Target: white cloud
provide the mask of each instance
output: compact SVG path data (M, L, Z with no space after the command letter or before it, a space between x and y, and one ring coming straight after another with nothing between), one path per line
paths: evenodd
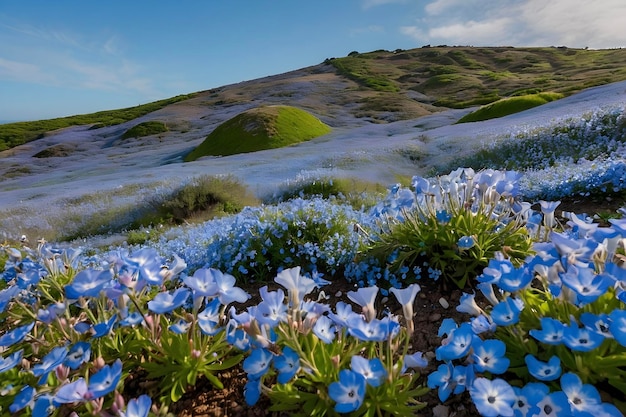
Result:
M68 88L82 87L95 90L116 91L123 93L134 92L151 96L161 96L149 78L143 75L143 68L123 56L122 39L114 35L106 37L95 35L72 34L67 31L36 27L18 22L0 23L0 43L4 46L0 60L0 80L16 81L25 83Z
M368 9L373 7L382 6L384 5L396 3L396 4L400 3L404 3L407 1L405 0L363 0L362 5L363 9Z
M626 18L626 3L622 0L553 0L549 2L542 0L502 0L496 3L479 0L434 0L424 6L425 18L418 18L415 26L404 26L399 29L401 33L423 43L461 45L482 45L493 46L500 45L523 46L557 46L605 48L626 46L626 33L623 29Z
M31 63L8 60L0 57L0 80L4 79L6 80L20 82L33 82L41 84L55 84L56 82L55 78L45 71L39 66Z
M441 26L433 28L428 31L428 36L432 38L441 39L445 41L444 43L452 43L458 45L475 45L473 44L495 46L502 45L502 40L506 39L509 35L508 30L511 26L511 19L507 18L501 18L484 21L475 21L471 20L466 22L456 23L446 26Z
M424 8L427 14L432 15L439 15L443 13L443 12L452 8L466 3L464 0L437 0L428 4Z

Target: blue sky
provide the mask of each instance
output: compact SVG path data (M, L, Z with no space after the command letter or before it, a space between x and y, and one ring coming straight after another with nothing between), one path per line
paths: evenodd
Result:
M0 0L0 121L35 120L132 106L174 96L281 73L321 63L325 58L346 56L351 51L367 52L379 49L408 49L430 44L489 46L559 46L601 48L626 47L626 3L622 0L408 0L189 0L176 1L142 0L71 1L67 0Z

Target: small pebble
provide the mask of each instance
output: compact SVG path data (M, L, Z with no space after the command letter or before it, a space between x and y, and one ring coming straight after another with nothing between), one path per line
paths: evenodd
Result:
M438 313L432 313L428 318L428 320L432 322L439 321L441 319L442 315Z
M447 300L445 298L441 297L439 300L440 305L445 309L449 308L449 304Z
M342 291L337 291L335 295L335 297L341 297L343 295Z
M433 408L433 416L436 417L448 417L449 415L449 407L441 404L440 404Z

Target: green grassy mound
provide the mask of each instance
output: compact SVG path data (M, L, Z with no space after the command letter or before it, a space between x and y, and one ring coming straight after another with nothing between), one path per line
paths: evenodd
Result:
M546 92L544 93L529 94L502 99L481 107L475 111L466 115L456 123L474 122L486 120L501 117L523 111L564 97L562 93Z
M160 121L149 121L140 123L127 130L122 137L123 139L136 138L152 135L160 133L167 132L168 129L165 123Z
M185 161L192 161L204 156L223 156L284 147L314 138L329 133L331 128L309 113L296 107L282 106L266 106L249 110L240 114L218 126L202 143L185 157Z

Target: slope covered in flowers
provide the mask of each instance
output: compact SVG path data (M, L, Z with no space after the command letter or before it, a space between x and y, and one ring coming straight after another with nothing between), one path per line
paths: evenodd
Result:
M615 218L602 227L584 215L568 214L568 224L559 224L554 216L559 202L535 202L525 183L533 168L523 166L521 172L461 168L436 178L414 177L410 188L395 185L373 210L356 209L338 200L302 199L245 210L236 215L172 231L148 246L97 251L92 248L70 248L42 242L37 248L7 246L0 291L0 414L37 416L82 414L132 416L165 415L168 405L177 401L203 377L220 389L219 371L241 366L248 377L244 391L248 405L269 397L269 409L295 415L431 415L420 398L433 389L443 404L454 396L468 396L481 416L597 415L618 416L625 413L626 371L626 220ZM409 343L415 316L415 300L426 280L435 280L467 289L456 310L467 313L466 323L443 318L439 329L440 347L433 352L421 352ZM576 177L563 180L562 185L577 181L587 185L584 192L601 191L606 184L590 189L596 179L585 163L620 160L620 152L592 152L569 162ZM410 220L426 240L450 242L436 250L396 238L382 257L376 248ZM321 293L325 286L339 279L356 284L345 301L335 302ZM624 183L619 170L604 170L616 192ZM395 299L402 309L395 314L380 307L381 298ZM554 197L549 175L532 185ZM467 274L462 282L452 272L462 265ZM432 373L421 375L429 360L437 365ZM558 174L561 164L547 164L545 169ZM126 385L139 377L143 383L131 390ZM592 133L576 136L591 143ZM623 113L615 113L616 127ZM485 241L485 235L502 237ZM508 245L513 235L517 246Z

